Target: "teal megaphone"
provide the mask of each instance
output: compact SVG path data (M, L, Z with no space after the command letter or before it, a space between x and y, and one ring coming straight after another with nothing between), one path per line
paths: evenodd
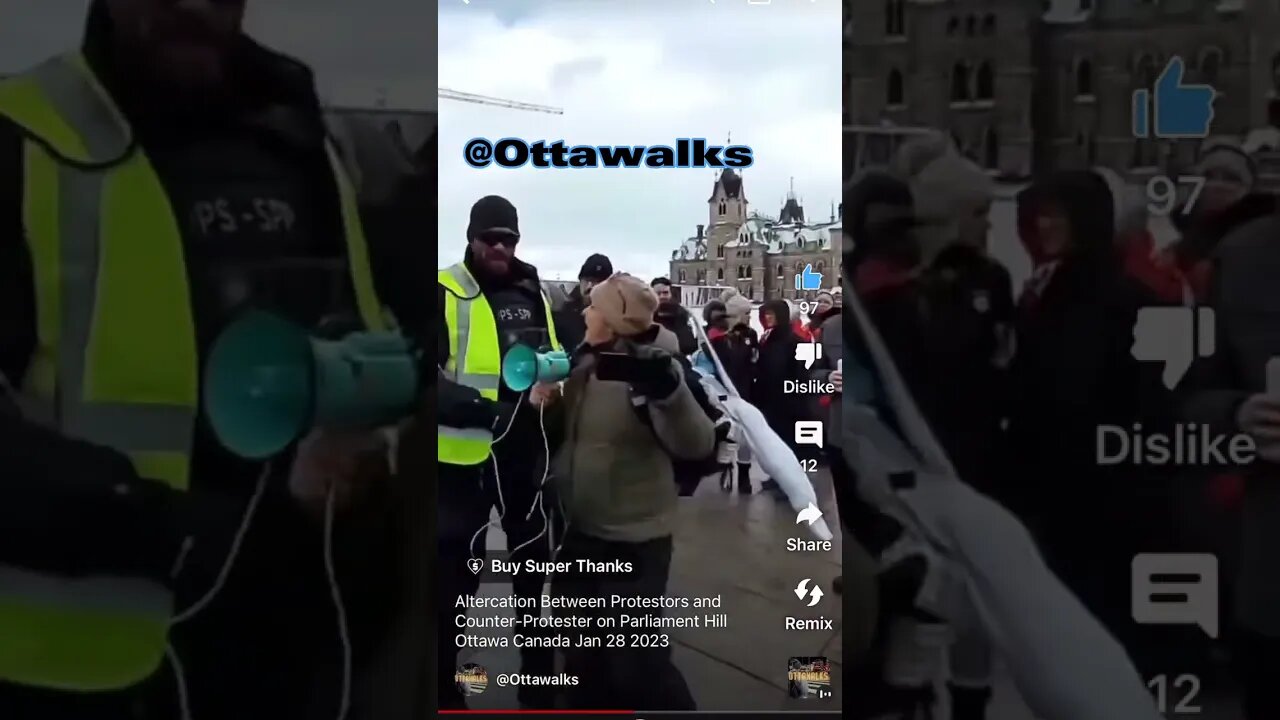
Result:
M571 367L570 359L567 353L560 351L538 352L528 345L518 344L510 348L502 360L502 379L508 387L517 392L523 392L538 383L561 381L569 375Z
M395 332L353 333L337 341L314 338L308 331L280 317L255 310L229 326L217 339L207 361L203 386L203 407L215 434L226 449L242 458L263 459L273 456L317 426L339 429L377 428L394 423L414 412L419 390L419 359L405 338Z

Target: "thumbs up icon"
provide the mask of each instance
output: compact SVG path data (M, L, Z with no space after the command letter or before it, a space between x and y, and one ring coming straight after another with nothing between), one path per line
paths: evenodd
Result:
M1149 98L1147 89L1136 90L1133 94L1133 128L1135 137L1148 138L1152 133L1159 138L1204 138L1208 136L1215 113L1213 105L1217 91L1210 85L1184 84L1185 62L1180 56L1173 56L1156 81L1153 98ZM1148 107L1154 109L1154 124L1149 121Z
M821 273L813 271L811 264L804 266L803 272L795 276L795 289L800 290L817 290L821 288L821 284L823 277Z

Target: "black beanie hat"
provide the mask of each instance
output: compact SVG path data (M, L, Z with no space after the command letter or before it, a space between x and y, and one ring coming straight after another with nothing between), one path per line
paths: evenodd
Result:
M519 232L517 212L513 204L505 198L495 195L482 197L471 208L470 221L467 231L467 240L472 240L486 233L492 232L509 234L519 238Z
M597 282L602 282L609 279L613 274L613 268L609 258L601 254L592 254L585 262L580 271L578 276L580 280L589 280Z

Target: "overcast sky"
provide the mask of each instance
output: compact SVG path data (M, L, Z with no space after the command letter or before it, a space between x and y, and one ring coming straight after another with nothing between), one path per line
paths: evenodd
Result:
M249 0L249 29L256 37L313 65L324 95L339 104L371 105L383 87L389 105L413 109L435 109L437 61L439 87L565 108L562 117L444 100L440 122L439 262L444 266L461 256L470 205L483 194L504 194L518 206L524 239L518 252L548 277L573 278L590 252L608 253L616 268L647 277L666 273L670 252L708 216L706 202L715 175L709 170L537 170L473 169L462 162L462 145L474 136L564 139L571 144L670 144L679 137L731 138L754 149L755 164L744 172L746 195L754 209L776 214L792 177L811 217L826 218L840 191L840 4L834 0L774 0L769 6L747 5L746 0L476 0L440 0L437 6L425 0ZM17 71L76 43L89 0L0 0L0 73ZM431 47L439 11L439 49Z
M462 256L470 205L483 194L502 194L517 206L523 238L517 254L537 266L544 277L575 278L584 259L593 252L607 253L615 267L647 278L667 272L671 250L706 222L714 171L694 169L474 169L463 162L462 146L473 137L564 140L571 145L670 145L679 137L705 137L720 144L730 132L734 143L753 147L755 164L743 172L746 196L756 210L777 214L792 176L809 214L826 219L840 192L840 4L834 0L776 0L769 6L750 6L743 0L550 0L503 2L440 0L439 79L440 87L564 108L561 116L440 100L439 263L444 266Z
M372 104L383 87L389 103L413 109L434 109L436 96L433 90L436 57L430 39L435 36L436 7L428 0L248 0L247 26L253 35L266 44L304 60L315 69L322 94L340 104ZM0 0L0 73L15 72L74 45L80 39L89 0Z

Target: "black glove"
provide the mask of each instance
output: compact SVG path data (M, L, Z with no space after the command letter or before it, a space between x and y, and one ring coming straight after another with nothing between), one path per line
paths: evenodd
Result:
M630 382L632 388L638 393L654 401L664 400L672 396L678 389L682 379L670 357L664 355L651 358L646 358L637 362L637 377Z
M471 428L492 429L497 421L497 413L494 402L484 397L475 389L451 382L440 382L439 387L439 403L437 413L437 424L462 429Z

